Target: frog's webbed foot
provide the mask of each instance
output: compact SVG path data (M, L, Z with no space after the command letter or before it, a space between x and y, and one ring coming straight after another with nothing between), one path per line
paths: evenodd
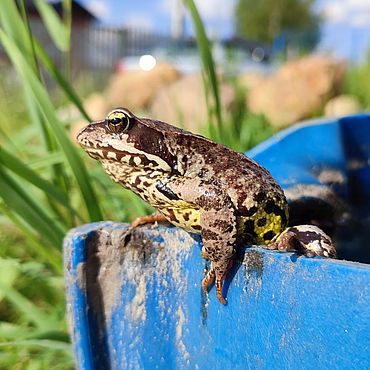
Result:
M206 275L202 281L202 289L207 292L210 285L215 282L216 291L216 295L221 304L225 305L226 301L222 293L223 283L227 275L233 264L233 260L228 261L221 261L217 263L212 263L212 268L208 271Z
M153 214L136 218L135 220L131 222L130 226L132 227L130 228L135 228L141 225L148 223L153 223L157 222L160 223L169 222L164 215L159 212L158 212L153 213Z
M302 253L308 257L320 256L334 258L337 256L335 247L331 239L324 231L317 227L312 225L300 225L298 226L289 227L285 230L270 243L267 246L268 249L276 249L283 251L295 250Z

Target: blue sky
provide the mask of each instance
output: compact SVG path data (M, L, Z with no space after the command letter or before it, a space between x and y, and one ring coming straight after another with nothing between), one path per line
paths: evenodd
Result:
M324 21L322 29L322 39L318 49L350 60L359 61L363 60L365 53L370 48L370 0L317 0L315 7L324 17ZM165 33L170 32L170 17L172 0L80 0L80 2L88 8L105 24L140 27ZM208 33L214 36L224 36L231 35L233 31L233 13L236 0L196 0L200 12L205 22ZM191 32L190 27L190 22L187 22L187 32Z

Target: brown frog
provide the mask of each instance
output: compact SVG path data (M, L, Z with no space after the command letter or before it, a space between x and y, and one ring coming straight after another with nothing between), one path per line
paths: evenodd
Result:
M148 221L168 221L191 232L200 233L203 241L202 256L212 262L212 267L201 284L205 290L215 281L216 293L220 303L226 303L222 293L223 281L232 265L236 250L242 243L267 245L272 249L290 249L293 245L290 232L284 238L290 242L285 245L277 241L279 235L286 229L288 218L288 206L283 191L267 170L244 155L201 136L183 130L163 122L146 118L138 118L127 109L119 108L109 113L105 120L92 123L80 131L77 138L79 145L93 158L99 160L113 180L130 189L158 210L157 214L139 219L135 225ZM334 247L326 248L319 240L315 250L316 255L336 256ZM308 255L312 253L303 242L301 250Z

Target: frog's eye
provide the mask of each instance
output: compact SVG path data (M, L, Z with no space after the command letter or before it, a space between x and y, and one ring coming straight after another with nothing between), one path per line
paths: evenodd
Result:
M130 125L130 116L123 111L112 111L114 112L109 113L106 119L107 128L112 132L117 133L121 133L127 131Z

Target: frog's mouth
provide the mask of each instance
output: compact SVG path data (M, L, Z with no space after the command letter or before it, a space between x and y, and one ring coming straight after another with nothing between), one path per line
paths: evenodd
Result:
M117 151L109 149L105 147L91 146L82 145L80 144L81 147L86 151L89 156L95 159L109 159L117 161L121 161L120 155Z
M98 160L109 160L122 163L134 167L147 167L166 172L171 172L172 168L164 159L157 155L145 152L145 151L135 147L133 143L128 143L120 138L110 137L108 142L104 140L102 142L102 136L104 137L105 132L96 130L95 131L91 130L91 126L87 126L77 134L77 142L89 155L91 157Z
M88 125L80 130L77 135L77 142L92 158L97 159L117 159L117 151L107 143L103 143L101 139L105 132L96 127L94 131L92 125Z
M119 162L122 164L126 164L132 167L142 167L147 168L154 169L166 172L171 172L171 167L162 159L154 155L146 153L132 147L128 147L127 150L118 150L112 147L101 146L96 143L91 143L91 145L84 143L79 142L79 144L88 154L91 158L98 160L110 160L115 162Z

